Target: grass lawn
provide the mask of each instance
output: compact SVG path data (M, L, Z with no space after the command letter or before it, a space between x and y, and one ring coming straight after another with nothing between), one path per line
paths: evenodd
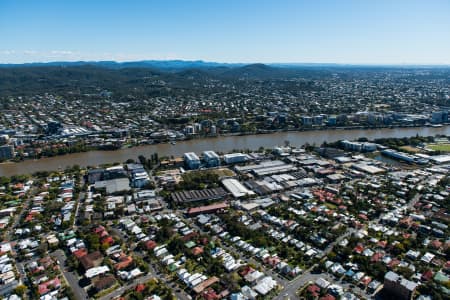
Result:
M337 206L331 203L326 202L325 205L328 209L333 210L334 210L338 207Z
M448 152L450 152L450 144L428 144L427 147L428 148L435 151Z
M224 168L219 168L221 169L218 169L210 170L215 173L220 177L229 176L235 176L236 174L231 170Z
M415 147L411 146L403 146L399 148L407 152L414 153L419 153L421 150Z

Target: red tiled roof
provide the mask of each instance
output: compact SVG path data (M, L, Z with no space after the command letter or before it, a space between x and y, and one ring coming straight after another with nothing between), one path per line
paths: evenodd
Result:
M133 261L133 258L130 256L123 256L120 260L114 267L116 270L120 270L125 268L129 266Z
M242 277L246 276L246 275L255 271L252 267L248 266L246 266L243 270L239 272Z
M372 280L372 278L368 276L365 276L361 281L363 284L367 286Z
M388 266L391 268L395 267L400 264L400 261L397 259L396 258L392 259L389 263Z
M264 261L265 263L270 265L273 266L277 265L280 261L280 259L279 258L275 256L276 257L267 257Z
M364 246L360 244L356 246L353 251L359 254L363 252L364 250Z
M421 279L423 281L429 281L433 276L433 274L432 270L428 270L426 271L422 274Z
M387 241L379 241L377 245L382 248L385 248L387 245Z
M437 249L441 248L443 243L441 241L437 240L434 240L430 243L433 248Z
M198 246L194 248L193 249L192 251L193 255L198 255L202 254L204 250L203 249L202 247L198 247Z
M140 293L144 291L146 287L145 286L144 284L138 284L135 289L138 293Z
M359 214L358 215L359 218L364 220L368 220L368 219L367 215L361 213Z
M102 244L106 244L110 245L114 244L114 239L110 236L106 236L108 237L103 238L101 242Z
M191 208L188 209L187 214L197 214L210 212L228 208L228 204L224 202L220 203L218 203L210 205L197 207Z
M98 234L99 233L103 232L104 230L105 232L105 228L101 225L100 225L92 230L94 231L93 232Z
M307 291L314 297L318 297L319 295L320 289L317 285L313 284L313 285L308 286Z
M219 282L219 278L215 276L213 276L208 279L197 285L193 288L193 291L198 294L202 292L207 288L212 285L218 282Z
M198 236L198 233L196 232L192 232L182 237L182 240L185 242L189 241L193 238Z
M383 257L384 256L383 253L378 252L374 254L371 259L371 262L376 262L380 261Z
M205 290L202 294L202 297L206 300L215 300L220 299L220 298L214 290L210 288L206 292Z
M146 249L149 250L153 250L157 245L157 243L155 241L151 240L150 240L146 242L145 245Z
M86 250L88 249L82 248L80 249L79 249L73 252L73 255L78 259L79 259L84 256L87 255L88 251Z
M44 295L51 291L51 289L49 289L49 287L58 288L60 287L61 283L58 277L55 278L39 285L38 287L38 291L40 295Z
M329 294L326 294L326 295L320 298L319 300L335 300L335 297Z

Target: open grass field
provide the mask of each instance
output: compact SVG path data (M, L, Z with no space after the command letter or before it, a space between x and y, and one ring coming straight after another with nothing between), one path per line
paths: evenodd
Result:
M450 143L446 143L448 144L428 144L427 147L428 148L435 151L448 152L450 152Z
M235 176L236 174L232 171L228 169L224 168L219 168L221 169L214 169L212 172L216 173L219 177L230 176Z
M403 146L399 148L407 152L412 153L419 153L421 150L415 147L411 146Z

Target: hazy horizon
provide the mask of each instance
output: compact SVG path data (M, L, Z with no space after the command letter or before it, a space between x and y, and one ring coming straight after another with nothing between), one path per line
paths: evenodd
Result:
M85 64L93 63L93 64L97 63L108 62L120 64L146 62L165 62L178 61L186 63L194 63L196 62L208 64L228 65L232 66L241 65L248 65L261 64L271 66L283 66L290 67L311 65L309 66L326 66L326 65L342 67L349 66L356 66L381 67L385 66L402 67L450 67L450 63L446 64L423 64L417 63L413 64L405 63L400 64L392 63L388 64L378 63L343 63L325 62L327 63L319 62L257 62L259 61L251 62L233 62L211 61L200 59L187 60L185 59L175 59L150 59L128 60L60 60L38 61L20 62L16 63L0 62L0 65L30 65L37 64L48 65L62 63L87 63Z

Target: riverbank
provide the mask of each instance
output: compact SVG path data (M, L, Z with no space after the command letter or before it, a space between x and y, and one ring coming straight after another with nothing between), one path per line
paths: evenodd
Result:
M200 153L206 150L213 150L219 152L230 152L236 149L257 149L261 147L269 148L278 145L283 145L285 141L289 141L294 146L301 146L307 144L319 145L325 142L333 142L344 139L353 140L364 137L370 140L381 138L397 138L410 137L418 135L423 136L450 135L450 126L438 127L440 128L427 127L367 129L338 129L303 131L289 131L251 135L220 136L216 138L202 139L195 139L179 141L174 145L169 143L146 145L110 151L94 151L75 153L36 160L27 160L16 163L0 164L0 176L9 176L23 174L30 174L39 171L46 171L62 169L68 166L79 165L83 167L118 162L123 162L130 158L135 159L141 154L147 157L156 152L161 156L180 156L186 152L192 152Z
M109 148L99 147L89 147L85 150L76 152L71 152L49 156L40 156L39 158L33 157L26 157L19 160L13 160L2 162L0 162L0 165L4 163L21 163L29 160L34 161L47 158L51 158L86 152L99 151L115 151L132 148L153 145L169 144L174 145L178 142L206 139L213 139L227 137L252 136L257 135L263 135L279 133L306 132L316 131L363 130L376 130L385 129L408 128L425 128L423 127L438 128L445 126L443 125L438 125L441 127L437 127L430 124L426 126L420 126L414 125L406 126L402 125L382 126L362 126L358 125L354 126L332 127L322 126L316 126L308 128L290 128L284 129L260 130L248 132L222 133L219 135L193 135L183 139L175 139L177 140L166 139L162 141L154 141L150 143L126 144L121 147L113 147ZM450 124L445 124L446 127Z

